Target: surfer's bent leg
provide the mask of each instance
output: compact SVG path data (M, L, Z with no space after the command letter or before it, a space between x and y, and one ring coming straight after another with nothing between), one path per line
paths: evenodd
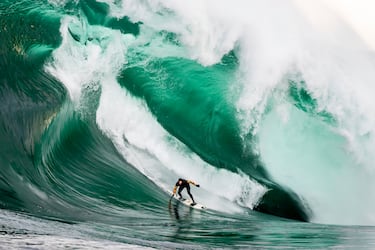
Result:
M182 198L181 192L184 188L184 186L180 186L178 190L178 194L180 198L181 200Z
M190 186L185 187L187 188L187 191L193 202L194 203L195 203L194 199L190 191Z

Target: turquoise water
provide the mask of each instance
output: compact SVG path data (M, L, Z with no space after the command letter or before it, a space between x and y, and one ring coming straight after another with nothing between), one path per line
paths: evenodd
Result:
M0 101L0 201L1 245L7 248L20 248L33 245L38 249L73 247L82 248L155 248L159 249L264 248L373 248L375 235L374 203L373 134L375 112L371 109L374 53L334 11L328 13L337 25L331 30L333 37L325 35L293 1L281 5L273 0L262 3L242 1L214 3L208 0L185 3L150 1L58 1L3 1L0 5ZM195 180L201 187L191 189L195 199L208 207L203 211L195 210L169 199L169 192L179 177Z

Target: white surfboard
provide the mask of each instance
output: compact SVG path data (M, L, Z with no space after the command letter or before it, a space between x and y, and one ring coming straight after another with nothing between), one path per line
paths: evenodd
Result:
M194 203L189 199L184 198L180 199L178 196L174 195L173 194L173 198L177 200L187 206L192 207L190 208L201 209L199 210L204 209L206 209L206 207L201 204L197 203L195 205L191 205ZM172 196L172 193L171 194Z

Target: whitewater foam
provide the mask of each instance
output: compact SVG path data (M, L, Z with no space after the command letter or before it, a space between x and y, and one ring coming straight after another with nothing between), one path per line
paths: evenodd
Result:
M59 48L53 52L53 61L46 65L46 70L63 82L67 89L71 99L74 103L79 104L83 88L91 88L97 86L100 81L108 76L115 77L119 70L125 63L126 46L132 39L132 35L123 35L118 31L99 26L89 26L84 16L79 19L75 17L67 16L62 19L60 31L62 36L62 43Z

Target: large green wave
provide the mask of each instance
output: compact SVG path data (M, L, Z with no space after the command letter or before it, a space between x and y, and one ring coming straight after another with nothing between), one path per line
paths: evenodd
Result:
M37 214L77 220L85 219L96 213L113 215L114 211L129 209L139 210L162 206L167 194L132 166L117 151L113 144L99 129L95 122L95 112L99 104L100 89L88 95L89 106L77 110L70 100L64 85L43 69L44 65L51 60L51 54L61 43L60 26L63 15L78 15L88 25L98 25L138 36L140 24L132 24L128 18L117 19L109 16L108 6L94 1L71 2L60 6L43 2L33 4L24 0L16 5L11 2L2 3L8 11L2 12L1 25L1 110L1 170L0 186L2 207L28 211ZM206 68L193 60L176 57L152 58L147 63L126 65L117 79L121 85L134 96L145 101L153 115L164 128L207 162L219 169L223 168L236 173L241 171L270 189L253 209L268 213L304 221L308 220L307 209L292 190L283 187L271 179L256 152L245 152L236 113L235 102L241 90L232 88L230 83L235 79L238 66L237 52L231 51L217 64ZM69 30L73 40L83 44L92 39L71 26ZM146 55L133 53L132 61L143 60ZM175 39L174 34L169 32L167 38Z

